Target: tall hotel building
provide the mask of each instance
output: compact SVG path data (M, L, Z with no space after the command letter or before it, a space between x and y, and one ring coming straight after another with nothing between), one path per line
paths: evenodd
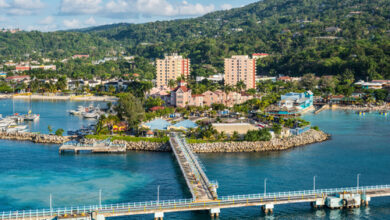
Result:
M169 56L166 55L164 59L157 59L156 61L157 77L156 86L159 87L168 86L168 82L172 79L175 80L182 75L184 75L187 79L190 73L190 60L188 59L183 58L183 57L176 54L173 54Z
M236 56L232 56L232 58L226 58L224 62L225 80L225 85L229 85L234 86L240 81L242 81L246 84L246 89L256 88L255 80L256 72L256 59L252 58L248 58L250 57L246 55L238 55Z

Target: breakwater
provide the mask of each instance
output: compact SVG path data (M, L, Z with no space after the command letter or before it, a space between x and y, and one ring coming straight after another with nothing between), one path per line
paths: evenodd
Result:
M0 139L8 140L25 141L30 141L35 143L52 144L62 144L73 139L75 137L71 136L60 136L44 134L34 133L25 132L21 133L15 132L0 132Z
M281 139L273 139L270 141L246 142L247 141L239 142L223 142L205 143L191 144L192 150L197 153L206 153L229 152L253 152L276 151L280 151L285 150L296 147L320 142L328 140L331 136L321 131L317 131L312 129L302 134Z
M312 129L302 134L281 139L273 139L269 141L248 142L244 141L240 142L219 142L203 143L189 144L193 152L198 153L234 152L251 152L274 151L278 151L285 150L296 147L321 142L329 139L331 137L323 132ZM33 133L14 133L0 132L0 139L23 141L30 141L35 143L54 144L62 144L75 138L74 136L61 136ZM125 144L127 151L143 151L166 152L172 151L169 143L162 143L142 141L136 142L131 142L120 140L114 140L113 144ZM96 140L88 139L84 139L82 143L92 143Z
M296 147L320 142L328 140L331 136L321 131L317 131L312 129L302 134L281 139L274 139L270 141L248 142L219 142L205 143L189 144L193 152L198 153L232 152L250 152L273 151L278 151L285 150ZM127 150L130 151L153 151L164 152L171 151L169 144L165 143L143 142L128 142L120 140L115 140L114 143L122 144L126 144Z

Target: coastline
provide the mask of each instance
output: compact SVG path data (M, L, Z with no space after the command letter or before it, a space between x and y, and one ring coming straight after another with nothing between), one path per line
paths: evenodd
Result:
M230 153L239 152L256 152L277 151L281 151L293 148L310 144L322 142L330 139L330 135L327 134L322 131L317 131L312 129L302 134L286 138L280 139L274 139L270 141L248 142L216 142L206 143L188 144L194 153L213 153L232 152ZM171 151L170 145L166 143L144 142L146 141L134 142L129 142L121 140L115 140L114 143L121 144L125 144L128 151L146 151L167 152Z
M69 96L49 95L39 95L35 94L31 95L10 95L0 94L0 99L12 99L27 100L31 99L32 100L61 100L66 101L70 100L75 101L117 101L118 99L117 97L111 96Z
M25 141L29 141L34 143L51 144L62 144L75 138L75 136L59 136L46 134L32 133L26 132L22 133L14 132L9 133L7 132L0 132L0 139L4 140Z
M303 134L281 139L274 139L270 141L248 142L220 142L189 144L194 153L199 153L236 152L254 152L277 151L287 150L292 148L325 141L329 139L331 136L323 132L311 129ZM30 141L34 143L53 144L62 144L76 138L75 136L61 136L33 133L12 133L0 132L0 139L6 140L25 141ZM168 143L148 142L144 141L134 142L119 140L112 141L117 144L125 144L127 151L142 151L165 152L170 152L171 148ZM93 141L93 138L88 140Z
M339 105L334 105L330 106L329 110L344 110L361 111L390 111L390 104L385 104L387 105L377 106L370 106L372 107L366 106L357 106Z

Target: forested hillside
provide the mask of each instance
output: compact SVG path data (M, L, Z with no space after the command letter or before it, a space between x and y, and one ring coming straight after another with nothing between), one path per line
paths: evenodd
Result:
M250 54L256 52L266 52L272 55L258 62L258 73L273 75L279 74L292 75L301 75L307 73L314 73L321 75L353 73L356 79L371 79L390 78L390 0L264 0L244 7L225 11L214 12L198 18L140 24L117 24L66 32L44 33L35 32L12 34L0 34L0 55L8 57L39 51L44 56L58 57L67 56L74 53L88 53L93 56L101 57L107 54L124 51L130 54L153 59L159 57L168 52L178 52L192 59L193 75L202 75L223 70L223 58L236 54Z

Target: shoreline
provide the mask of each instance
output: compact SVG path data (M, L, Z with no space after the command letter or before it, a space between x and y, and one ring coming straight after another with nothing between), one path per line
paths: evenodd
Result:
M0 99L7 99L26 100L30 100L28 99L35 100L50 100L71 101L113 101L113 102L118 100L118 98L113 96L68 96L48 95L39 95L35 94L31 95L10 95L0 94Z
M208 143L188 144L194 153L207 153L238 152L258 152L277 151L281 151L310 144L322 142L330 139L330 136L322 131L317 131L312 129L302 134L281 139L274 139L270 141L248 142L243 141L241 142L216 142ZM25 141L29 141L34 143L51 144L62 144L70 140L74 140L77 136L61 136L33 133L12 133L0 132L0 139L4 140ZM114 140L113 142L117 144L126 144L126 151L141 151L164 152L170 152L171 148L168 143L148 142L147 141L131 142L120 140ZM94 139L87 139L91 141Z
M331 110L344 110L361 111L390 111L390 104L385 104L387 105L377 106L370 106L372 107L366 106L357 106L339 105L333 105L328 108Z

